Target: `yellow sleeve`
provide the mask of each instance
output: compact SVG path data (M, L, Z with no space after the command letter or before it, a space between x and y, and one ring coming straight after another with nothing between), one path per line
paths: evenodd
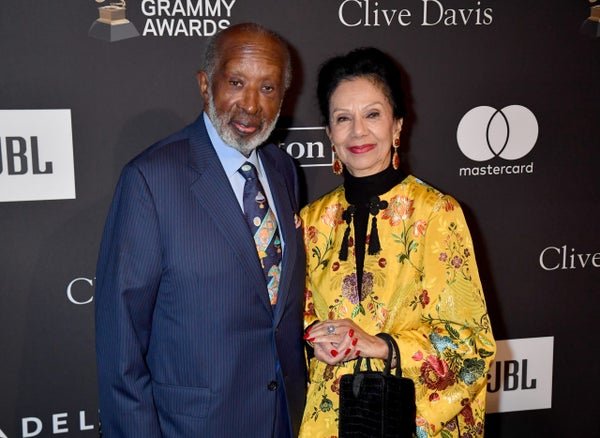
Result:
M495 346L475 259L472 240L459 204L450 196L441 196L433 207L420 248L420 287L417 291L417 300L413 300L412 312L419 312L420 323L417 330L408 330L392 333L400 346L403 375L415 381L417 408L417 425L420 437L438 435L443 429L447 432L442 436L453 436L459 426L462 434L470 432L472 436L483 436L483 427L487 373L495 353Z

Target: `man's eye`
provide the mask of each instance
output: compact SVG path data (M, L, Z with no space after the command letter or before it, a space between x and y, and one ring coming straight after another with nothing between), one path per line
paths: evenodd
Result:
M275 88L273 86L269 85L265 85L264 87L263 85L263 91L267 93L269 93L273 92Z
M234 87L238 87L242 86L242 82L238 80L229 80L229 84L233 86Z

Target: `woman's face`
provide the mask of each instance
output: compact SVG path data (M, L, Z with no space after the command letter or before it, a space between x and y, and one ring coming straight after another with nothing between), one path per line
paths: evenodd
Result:
M391 151L393 140L398 137L402 126L402 119L394 119L391 105L379 86L369 79L364 77L341 81L330 98L330 118L327 134L334 145L339 158L347 168L351 175L358 177L373 175L387 168L391 160Z

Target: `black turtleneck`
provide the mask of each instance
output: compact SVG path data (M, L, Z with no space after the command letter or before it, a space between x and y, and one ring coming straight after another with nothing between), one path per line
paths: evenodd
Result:
M390 165L388 168L376 174L363 177L354 177L344 168L344 181L345 197L348 203L355 208L352 220L354 228L354 239L358 293L361 298L362 283L369 213L374 201L379 202L379 196L387 192L403 180L405 176L400 170L396 170Z

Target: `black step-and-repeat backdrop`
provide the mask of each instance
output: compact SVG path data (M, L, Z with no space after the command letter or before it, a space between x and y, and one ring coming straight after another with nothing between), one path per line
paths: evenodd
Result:
M600 270L600 141L598 135L600 108L600 9L586 0L517 1L501 0L134 0L113 3L89 0L1 0L0 19L0 438L65 436L90 438L98 434L93 320L95 264L103 222L121 167L143 148L192 121L202 108L195 77L208 36L235 23L254 20L282 34L293 47L295 78L275 139L302 165L308 202L341 182L330 172L331 150L319 120L314 94L316 69L323 59L359 46L376 45L401 62L410 105L402 142L404 168L443 191L453 194L464 206L476 245L478 259L499 351L489 377L487 437L600 436L597 407L597 328Z

